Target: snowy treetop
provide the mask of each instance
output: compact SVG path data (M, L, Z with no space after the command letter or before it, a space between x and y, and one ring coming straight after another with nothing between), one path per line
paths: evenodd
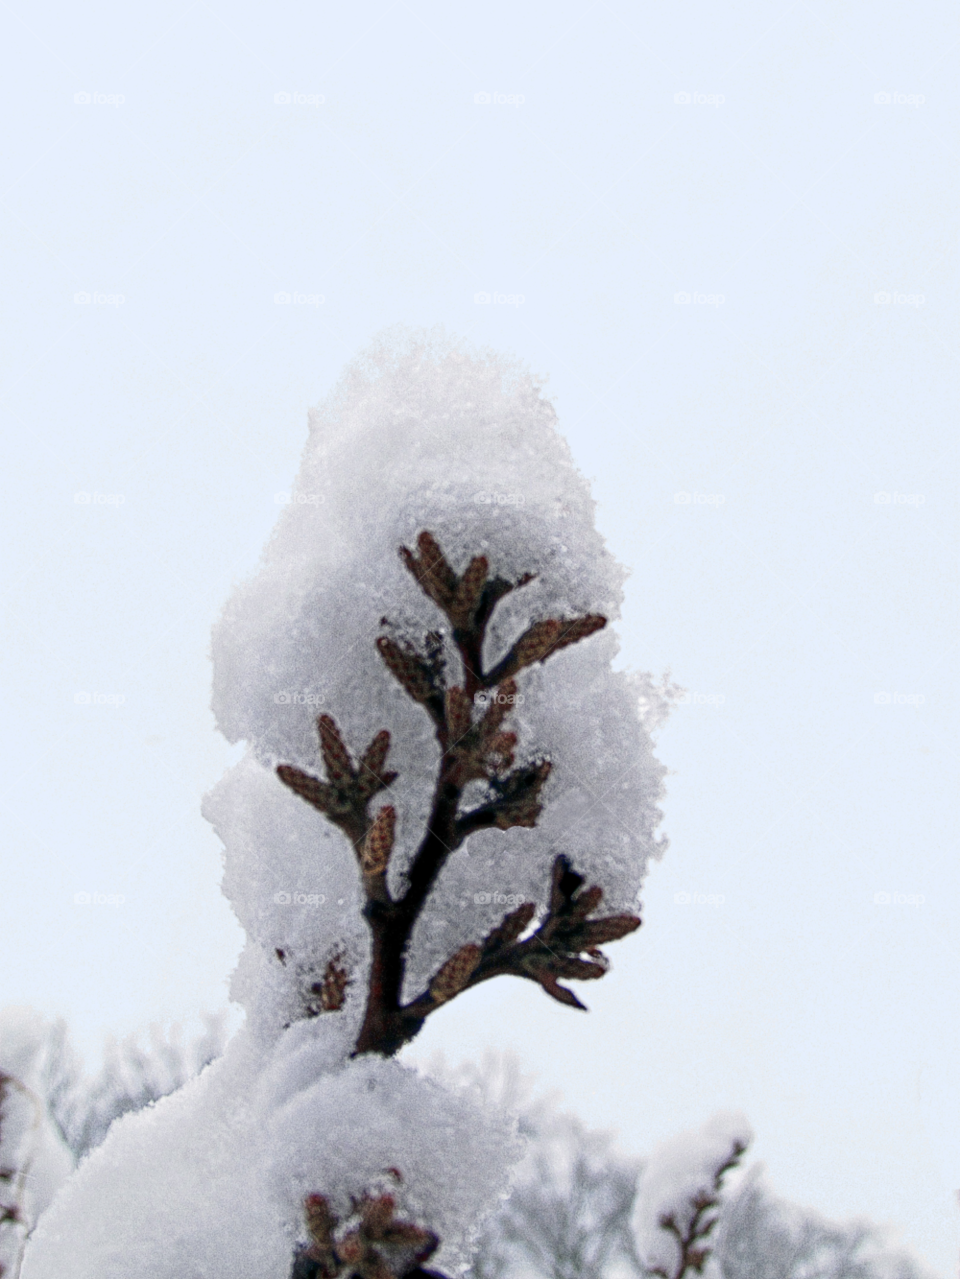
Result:
M596 616L613 622L619 613L624 575L594 526L594 502L556 426L555 412L532 377L502 355L470 352L442 335L389 331L346 371L335 391L310 418L310 434L296 485L254 577L237 589L214 633L214 710L228 739L248 741L251 755L209 797L206 810L227 845L225 888L255 947L234 990L273 986L271 1021L282 1019L338 947L355 971L367 961L367 938L357 923L356 869L345 839L279 785L273 771L279 764L319 777L317 717L331 715L355 760L383 730L389 731L394 850L388 874L392 892L400 891L431 813L439 754L432 722L385 668L383 644L422 643L429 634L444 648L447 687L463 681L449 622L397 556L427 529L457 575L482 555L491 578L524 585L501 598L488 623L482 659L490 670L533 623ZM648 859L663 851L656 834L663 775L642 720L658 713L649 678L611 670L618 643L610 626L518 673L505 728L516 734L518 761L550 761L536 828L479 830L450 857L412 937L404 993L413 998L450 955L480 941L521 901L547 907L553 864L564 853L589 884L602 888L604 909L633 911ZM278 950L292 956L290 981L266 977ZM475 781L465 795L481 803L485 784ZM312 899L298 908L283 895Z

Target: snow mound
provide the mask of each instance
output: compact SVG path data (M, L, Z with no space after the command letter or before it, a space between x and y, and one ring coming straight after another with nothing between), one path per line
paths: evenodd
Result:
M404 1177L394 1191L399 1215L437 1233L442 1243L432 1262L450 1274L465 1269L474 1237L521 1151L512 1122L483 1109L474 1096L444 1088L396 1061L370 1057L341 1065L322 1045L322 1019L292 1026L266 1054L246 1030L234 1038L226 1054L178 1092L115 1122L102 1146L81 1165L40 1221L27 1253L21 1279L130 1279L183 1279L184 1274L235 1279L288 1279L295 1242L303 1236L303 1198L310 1192L326 1194L341 1214L391 1167Z
M247 740L252 758L218 788L207 809L226 846L225 891L269 966L275 949L295 949L309 967L341 944L349 953L361 988L366 945L356 929L356 895L347 882L352 852L325 818L285 791L272 770L283 762L322 778L315 725L319 712L332 714L356 758L382 728L393 735L388 767L400 773L387 798L398 813L391 878L396 888L422 837L432 798L438 750L429 716L395 683L375 647L384 617L413 642L436 630L447 639L449 684L460 678L446 620L421 591L397 555L429 529L458 573L476 553L488 556L491 573L513 581L534 572L536 579L500 602L488 632L488 668L533 621L601 612L611 623L618 617L625 575L594 526L594 503L557 427L554 409L530 374L499 354L471 351L443 335L389 331L348 368L327 401L310 416L310 432L297 481L254 577L237 588L214 632L214 712L229 741ZM634 910L646 866L665 846L656 833L664 769L655 759L643 716L655 723L663 708L649 678L612 671L618 640L610 627L518 674L520 699L507 725L519 734L518 761L547 755L553 766L536 828L476 832L449 860L411 942L405 997L415 996L443 961L463 945L481 941L505 914L504 898L545 904L553 859L564 851L587 880L603 887L605 911ZM277 974L264 1031L296 1003L295 977L285 997ZM274 894L311 888L327 901L299 915ZM235 987L250 1013L251 981Z

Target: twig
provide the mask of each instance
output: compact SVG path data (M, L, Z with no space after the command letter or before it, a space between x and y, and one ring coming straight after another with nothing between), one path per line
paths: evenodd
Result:
M719 1219L719 1211L707 1216L720 1205L720 1191L724 1175L738 1164L746 1149L746 1145L735 1139L730 1154L714 1175L712 1192L701 1191L689 1201L694 1211L686 1227L681 1227L674 1213L663 1214L658 1221L660 1228L675 1237L679 1251L678 1262L671 1273L663 1267L651 1267L647 1273L659 1279L684 1279L689 1270L701 1275L712 1250L707 1242Z
M371 819L368 801L395 780L396 773L383 771L391 739L386 729L377 734L356 765L331 715L320 715L318 726L326 782L286 764L277 768L280 779L342 829L355 848L365 891L364 915L372 933L372 954L366 1013L353 1053L393 1054L418 1033L427 1015L461 991L497 975L510 974L538 982L556 1000L583 1009L583 1004L558 978L596 979L608 969L598 946L632 932L641 921L631 914L589 920L603 896L599 887L583 888L584 880L562 855L554 863L549 909L532 935L524 936L537 911L531 902L508 914L481 945L466 945L443 964L422 994L403 1006L402 993L408 944L422 910L450 854L476 830L535 826L542 806L541 793L551 770L550 760L540 759L513 768L516 735L502 726L516 695L515 674L603 628L607 620L598 614L534 622L489 671L484 669L482 656L487 626L498 602L533 579L528 573L515 582L490 577L487 558L477 555L458 576L430 532L425 531L418 536L417 554L402 546L400 556L425 593L447 617L462 669L463 684L447 686L442 635L430 632L421 649L383 635L376 643L386 666L413 700L423 706L433 721L441 752L431 809L424 836L411 861L402 894L392 897L386 880L394 841L395 809L384 805ZM464 788L473 780L487 781L491 797L470 810L460 811ZM475 719L475 700L481 692L489 695L484 713Z

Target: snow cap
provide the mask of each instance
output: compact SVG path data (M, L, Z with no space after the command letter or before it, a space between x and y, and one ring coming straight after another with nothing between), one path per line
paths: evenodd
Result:
M396 809L396 842L390 868L391 887L397 889L423 834L435 785L438 750L432 722L389 673L374 642L384 631L419 643L432 630L446 637L448 686L461 678L446 619L424 595L397 555L429 529L458 574L476 554L488 557L491 578L536 578L501 601L487 630L488 670L533 621L601 614L611 623L618 617L625 575L594 526L594 502L535 378L511 359L432 333L397 328L381 335L346 371L328 399L313 413L300 472L255 575L236 589L214 631L214 712L227 739L249 743L249 756L212 794L205 810L226 844L225 890L251 940L243 977L234 988L264 1032L276 1032L303 1002L303 982L335 953L345 954L353 977L345 1012L363 988L368 944L358 921L355 862L347 841L324 817L285 789L273 770L286 763L322 779L316 722L321 711L334 717L355 760L382 729L392 734L388 768L399 774L384 798ZM603 889L603 912L634 911L647 862L664 848L656 834L663 775L641 715L655 702L650 679L612 670L618 642L611 625L518 674L518 696L504 727L518 734L517 763L547 757L552 767L536 829L479 830L449 858L412 938L404 997L416 997L444 961L467 943L479 943L521 900L546 905L554 858L566 852L578 872ZM286 971L265 979L279 949L287 956ZM253 989L269 990L268 1003L255 1010ZM315 901L286 901L295 892Z

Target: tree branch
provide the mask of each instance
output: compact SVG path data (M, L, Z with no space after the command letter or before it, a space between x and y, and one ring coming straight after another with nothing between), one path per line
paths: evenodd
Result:
M708 1217L708 1213L719 1207L722 1182L725 1174L738 1164L746 1149L745 1144L735 1139L730 1154L714 1175L712 1192L702 1191L688 1201L694 1211L686 1227L681 1227L674 1213L665 1213L659 1219L659 1227L675 1238L679 1251L678 1262L671 1273L659 1266L649 1270L649 1274L661 1279L684 1279L690 1270L700 1275L711 1253L708 1240L719 1219L719 1211Z
M602 897L599 887L580 892L583 880L562 856L556 860L549 912L532 937L517 940L534 916L532 905L516 935L516 911L479 946L465 946L443 964L423 994L404 1008L401 998L408 944L421 912L450 854L476 830L534 826L542 807L541 793L551 770L550 760L541 759L512 768L517 737L501 726L516 698L515 673L600 630L607 620L596 613L568 620L548 619L533 623L489 672L482 667L487 625L499 600L534 579L529 573L515 582L489 577L488 560L477 555L458 576L430 532L422 531L415 552L401 546L401 558L422 589L446 617L460 659L463 685L446 686L442 635L430 632L422 649L383 635L376 644L389 671L433 720L441 754L429 819L422 839L406 872L406 888L397 900L389 893L387 873L394 840L395 810L387 805L372 820L367 812L370 798L393 782L397 774L383 771L390 740L386 729L376 735L357 768L331 716L320 715L318 729L327 782L286 764L277 768L279 779L341 828L354 846L366 894L364 915L372 933L372 954L366 1015L353 1052L391 1055L416 1035L430 1011L468 987L505 972L535 980L554 998L580 1008L584 1005L557 978L592 979L603 975L608 964L596 947L640 926L634 915L587 921ZM487 782L491 796L468 812L459 811L464 789L474 779ZM485 711L475 722L477 695L484 694Z

